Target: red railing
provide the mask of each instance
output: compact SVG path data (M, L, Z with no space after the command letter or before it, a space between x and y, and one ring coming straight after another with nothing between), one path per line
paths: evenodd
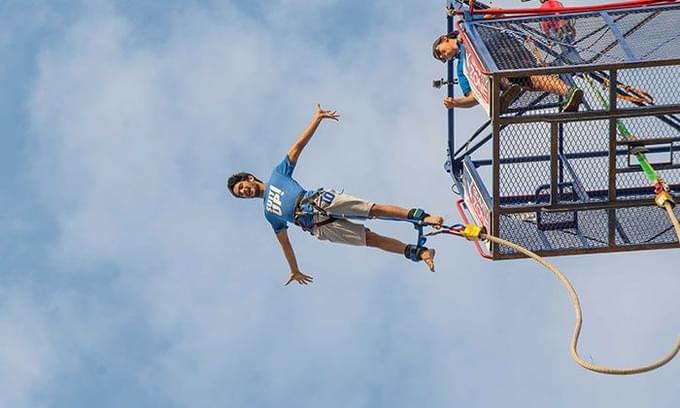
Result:
M471 8L470 10L473 14L496 15L512 14L513 15L535 15L556 14L582 12L614 10L618 9L631 8L648 5L664 3L672 4L678 2L678 0L634 0L632 1L614 3L610 3L599 5L566 7L559 9L523 8L512 8L504 9L500 8L484 9L477 9ZM463 15L463 10L457 10L453 12L457 15Z

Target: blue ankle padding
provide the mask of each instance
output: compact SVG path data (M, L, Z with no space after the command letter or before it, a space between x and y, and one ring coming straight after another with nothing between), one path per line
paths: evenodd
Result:
M426 214L424 210L419 208L414 208L410 210L409 209L408 218L411 220L422 221L422 220L426 215Z
M407 258L415 262L419 262L421 260L419 256L420 250L424 247L409 244L406 248L405 253L406 258Z

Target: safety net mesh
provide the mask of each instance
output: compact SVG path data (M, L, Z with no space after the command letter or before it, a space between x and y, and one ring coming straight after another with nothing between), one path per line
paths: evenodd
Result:
M588 64L604 64L640 60L647 61L680 58L680 4L639 9L630 9L614 11L571 14L556 16L522 17L477 20L466 24L474 26L482 43L476 45L478 53L490 71L538 68L548 66L558 66Z
M671 244L677 241L665 211L654 205L655 192L639 165L631 147L641 146L645 149L647 158L654 166L658 174L670 183L673 195L680 196L680 138L676 123L664 123L665 116L644 116L619 120L635 138L634 144L630 138L617 133L614 161L610 168L610 119L568 122L552 125L546 122L511 123L502 127L498 136L498 185L499 221L497 231L498 236L544 254L604 249L613 250L632 245ZM609 193L609 182L613 179L615 183L615 198L611 201ZM644 200L629 208L615 208L631 200ZM513 255L510 249L500 247L500 255ZM561 206L573 206L567 210L550 210ZM610 228L615 230L613 242L609 240ZM552 150L557 152L556 161L552 162ZM603 207L590 209L588 205Z

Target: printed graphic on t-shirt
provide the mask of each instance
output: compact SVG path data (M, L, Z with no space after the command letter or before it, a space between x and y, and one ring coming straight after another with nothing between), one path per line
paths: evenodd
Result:
M277 215L282 217L282 197L284 194L284 192L275 186L271 185L269 191L266 203L266 211Z
M321 203L324 207L326 206L330 206L335 198L335 194L330 191L326 191L321 195L320 199Z

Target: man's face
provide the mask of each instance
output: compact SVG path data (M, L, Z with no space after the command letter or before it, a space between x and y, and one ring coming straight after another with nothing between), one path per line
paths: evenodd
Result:
M240 181L234 185L233 190L237 197L244 198L254 198L259 196L260 192L260 188L258 184L251 179L247 179L249 180Z
M452 59L457 54L458 50L458 44L456 39L447 38L442 41L436 46L436 50L441 59L447 61Z

